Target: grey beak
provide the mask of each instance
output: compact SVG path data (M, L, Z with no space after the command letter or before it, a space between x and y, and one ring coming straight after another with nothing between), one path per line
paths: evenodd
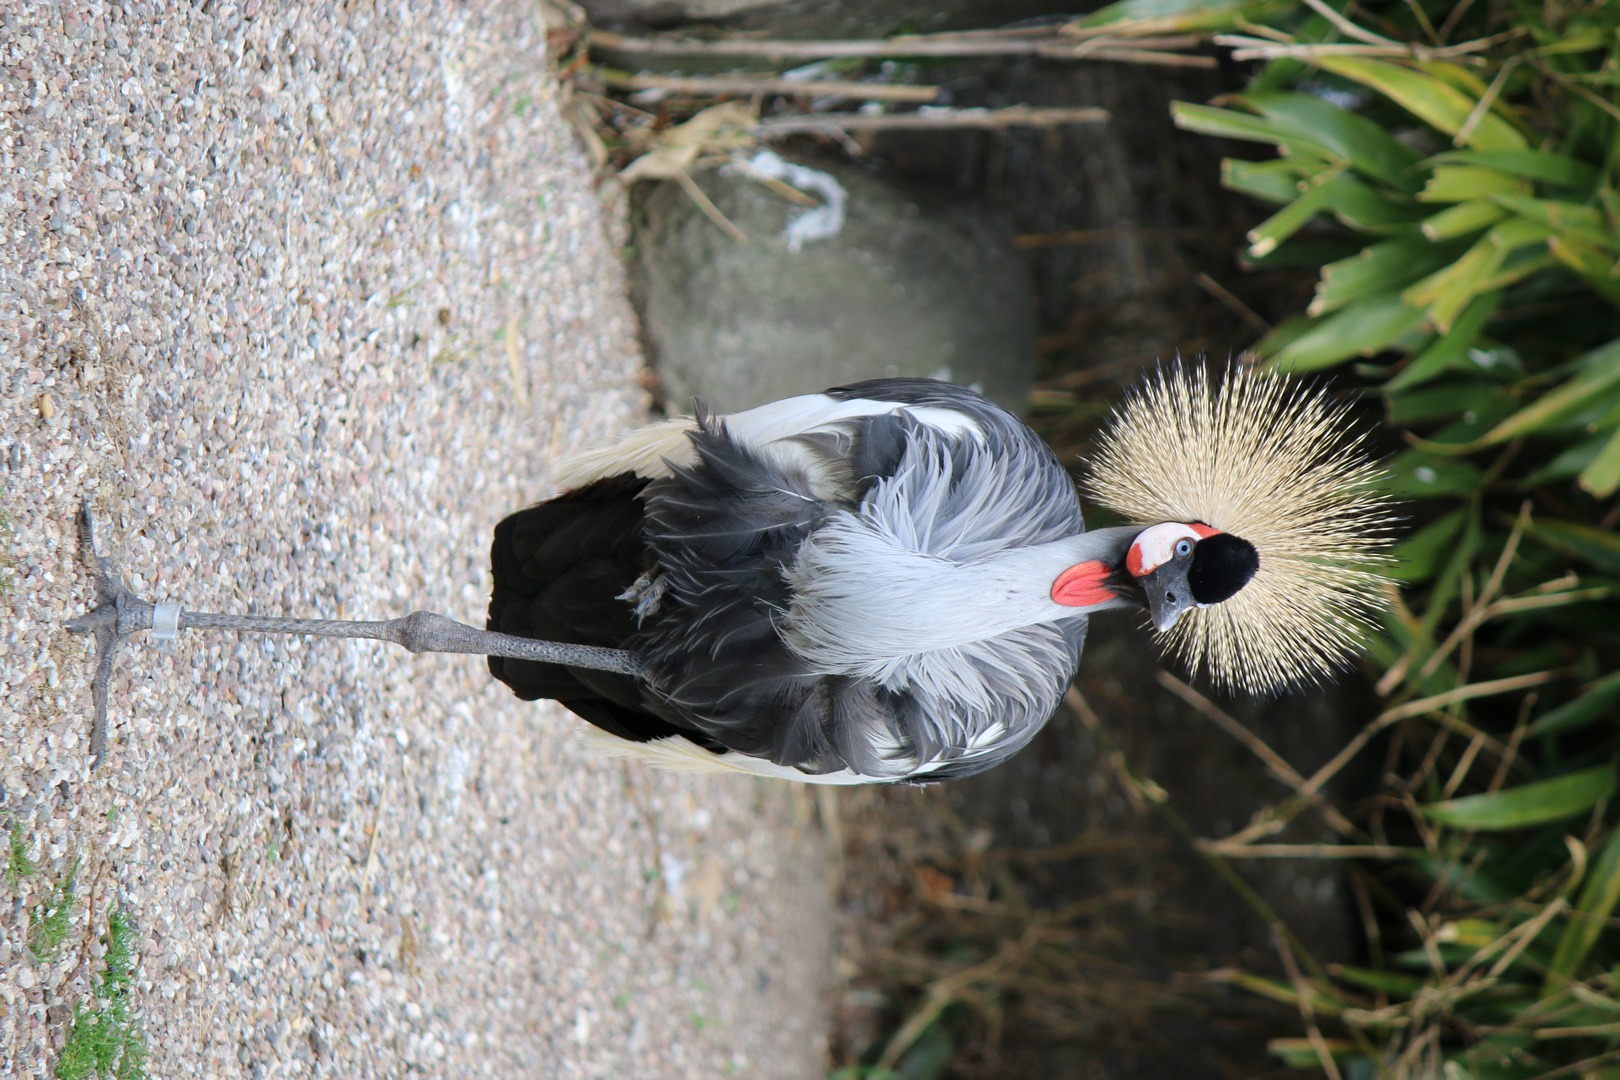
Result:
M1191 559L1170 559L1139 581L1146 594L1151 619L1156 631L1163 633L1168 632L1186 610L1196 606L1187 578Z

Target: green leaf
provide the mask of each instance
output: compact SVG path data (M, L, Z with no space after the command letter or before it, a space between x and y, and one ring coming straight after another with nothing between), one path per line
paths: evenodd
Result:
M1588 353L1580 362L1581 374L1556 389L1544 394L1533 403L1500 424L1484 438L1485 445L1494 444L1551 427L1589 404L1593 396L1620 382L1620 338Z
M1345 225L1365 232L1396 233L1407 231L1419 224L1428 211L1420 204L1393 199L1372 185L1350 175L1340 175L1329 185L1328 208Z
M1371 293L1387 293L1418 279L1450 261L1459 253L1454 246L1440 246L1414 238L1402 238L1371 245L1355 256L1335 262L1323 267L1315 298L1308 309L1309 315L1318 316Z
M1407 289L1402 295L1407 304L1424 309L1431 323L1442 332L1449 330L1462 309L1479 294L1508 283L1533 271L1533 266L1521 263L1511 275L1502 272L1508 256L1523 248L1545 241L1551 230L1542 224L1521 219L1511 219L1494 227L1466 253L1450 265Z
M1548 968L1542 996L1548 997L1562 989L1567 981L1573 977L1590 954L1620 898L1620 828L1611 834L1596 862L1588 871L1574 906L1575 917L1567 922Z
M1487 198L1493 195L1530 195L1529 186L1523 179L1495 170L1473 166L1448 165L1435 168L1429 180L1417 197L1421 201L1454 203Z
M1307 181L1302 194L1291 203L1248 232L1247 237L1251 241L1250 255L1264 256L1329 206L1333 193L1333 182L1342 176L1343 167L1339 166L1323 172Z
M1423 312L1404 303L1398 294L1387 294L1364 298L1327 317L1274 353L1270 366L1297 373L1329 367L1353 356L1370 356L1392 345L1422 325ZM1269 335L1256 346L1257 353L1265 357L1274 345L1273 335Z
M1178 127L1212 136L1273 144L1290 156L1302 154L1330 161L1337 156L1330 148L1318 140L1291 132L1268 118L1240 112L1183 102L1172 102L1172 117Z
M1470 346L1496 311L1502 296L1502 290L1494 290L1477 296L1458 314L1449 330L1435 339L1412 359L1410 364L1386 385L1386 391L1395 391L1421 384L1439 376L1468 353Z
M1343 981L1372 991L1382 991L1398 998L1408 998L1424 986L1425 980L1418 977L1387 971L1382 971L1336 964L1332 969L1334 975Z
M1388 97L1420 119L1448 135L1456 136L1474 111L1477 102L1432 74L1393 63L1350 56L1317 56L1314 61L1322 68L1368 87ZM1465 141L1469 147L1480 150L1522 150L1527 148L1523 136L1504 119L1487 110Z
M1589 51L1608 47L1613 44L1614 35L1613 31L1598 27L1589 27L1581 31L1568 31L1562 39L1542 46L1535 51L1543 56L1557 55Z
M1613 260L1613 252L1605 253L1587 241L1572 235L1562 235L1549 238L1548 247L1553 256L1578 273L1587 284L1612 304L1620 307L1620 279L1614 276L1615 267L1620 265Z
M1398 189L1409 191L1416 189L1418 176L1414 169L1421 157L1418 153L1395 138L1373 121L1332 104L1315 95L1268 91L1246 93L1238 100L1254 109L1296 138L1311 141L1328 149L1334 159L1348 161L1355 170Z
M1451 383L1423 390L1390 393L1388 405L1388 418L1391 425L1405 429L1415 424L1451 418L1468 413L1492 409L1505 399L1501 389L1491 384L1474 381L1462 383Z
M1597 436L1568 448L1545 465L1531 473L1525 479L1526 486L1531 487L1551 481L1562 480L1576 476L1595 460L1598 454L1607 444L1608 436Z
M1571 522L1549 519L1535 519L1527 530L1539 540L1584 560L1597 567L1611 573L1620 573L1620 537L1610 531Z
M1432 241L1441 241L1464 236L1478 232L1493 225L1507 216L1508 212L1493 202L1482 198L1457 204L1425 219L1422 224L1422 233Z
M1390 464L1384 486L1386 491L1398 497L1409 498L1432 498L1447 495L1470 495L1480 484L1483 476L1478 467L1467 461L1458 458L1441 456L1418 450L1410 450L1396 457Z
M1453 164L1476 165L1512 175L1571 188L1588 189L1597 181L1597 170L1587 163L1566 155L1527 149L1519 150L1479 151L1475 150L1445 152L1425 161L1423 165Z
M1483 433L1489 430L1514 410L1516 403L1513 398L1501 397L1484 404L1476 409L1467 411L1451 423L1429 436L1427 441L1432 444L1449 444L1456 446L1474 447Z
M1606 498L1620 488L1620 429L1617 429L1593 461L1581 471L1578 482L1580 486L1598 498Z
M1270 269L1284 267L1309 267L1315 269L1330 263L1351 257L1363 249L1360 239L1343 238L1320 240L1290 240L1263 257L1249 257L1246 252L1240 259L1245 269Z
M1271 161L1253 162L1236 159L1222 160L1222 184L1229 189L1269 202L1280 204L1290 202L1300 195L1300 180L1310 174L1299 158L1282 158Z
M1243 22L1263 22L1272 15L1290 9L1292 4L1286 0L1119 0L1084 17L1077 25L1090 27L1128 20L1152 20L1154 32L1171 34L1203 32L1237 28Z
M1409 585L1419 584L1434 576L1442 562L1450 552L1453 543L1465 521L1465 511L1457 510L1434 521L1416 534L1395 546L1391 553L1397 561L1388 572L1398 580Z
M1496 792L1464 797L1420 807L1424 815L1437 823L1457 828L1484 831L1510 830L1552 822L1583 812L1612 795L1619 784L1613 764L1600 766Z
M1539 717L1526 731L1525 739L1580 729L1605 716L1613 705L1620 700L1620 672L1614 672L1591 684L1582 695Z
M1531 221L1539 223L1555 233L1577 236L1590 243L1612 251L1620 250L1620 234L1609 227L1601 210L1595 207L1558 200L1547 200L1509 193L1495 193L1491 197L1494 202Z

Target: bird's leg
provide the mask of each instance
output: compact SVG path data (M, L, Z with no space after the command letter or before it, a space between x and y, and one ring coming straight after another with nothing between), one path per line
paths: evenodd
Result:
M250 633L277 633L389 641L415 652L438 652L507 657L646 678L642 662L631 652L594 646L540 641L476 628L424 610L389 621L350 621L219 614L185 611L177 604L153 604L135 595L112 573L110 561L96 551L88 500L82 504L79 522L81 555L95 582L97 607L65 625L73 633L94 635L97 646L97 667L92 686L96 715L91 738L92 768L99 764L105 751L107 690L117 648L135 631L150 630L160 639L171 639L182 629L219 629Z

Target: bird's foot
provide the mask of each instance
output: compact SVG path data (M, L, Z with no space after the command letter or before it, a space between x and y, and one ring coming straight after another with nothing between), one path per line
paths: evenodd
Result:
M99 765L105 752L108 690L117 649L134 631L152 628L155 606L134 594L114 573L109 559L99 554L95 544L93 520L87 498L81 504L78 525L81 560L91 575L95 590L96 606L82 616L68 621L65 627L72 633L93 635L96 642L96 668L92 683L94 718L91 735L92 769Z
M648 617L657 613L661 605L662 598L669 585L668 577L661 573L648 572L642 574L634 583L615 598L631 603L638 627Z

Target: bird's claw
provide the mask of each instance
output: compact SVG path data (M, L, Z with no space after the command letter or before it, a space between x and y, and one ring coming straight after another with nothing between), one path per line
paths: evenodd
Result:
M657 613L661 606L662 598L669 585L668 577L661 573L655 575L650 572L642 574L635 582L615 598L632 604L635 618L639 627L646 618Z
M96 669L91 684L94 706L94 718L90 742L93 769L100 765L106 746L108 690L117 649L134 631L150 627L152 605L135 595L113 572L110 560L97 552L89 501L86 497L81 503L78 525L81 559L92 577L97 603L90 611L65 623L65 628L76 634L92 634L96 642Z

